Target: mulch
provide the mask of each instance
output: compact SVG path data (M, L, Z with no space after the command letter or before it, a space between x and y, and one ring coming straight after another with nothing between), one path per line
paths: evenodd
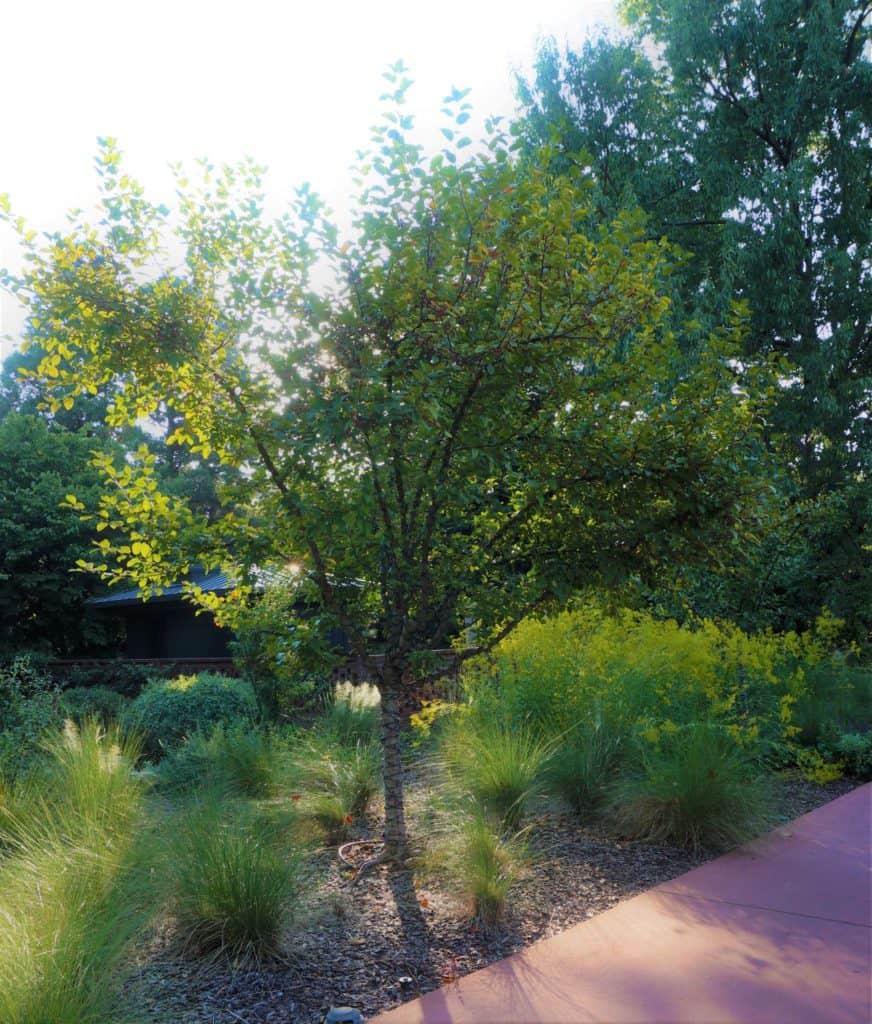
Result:
M601 826L550 811L535 819L529 832L532 865L511 900L506 919L497 931L485 932L471 918L466 907L436 881L413 882L412 876L378 867L352 887L351 874L330 851L322 854L319 886L304 926L288 937L286 961L239 968L225 962L197 963L180 950L170 921L164 921L141 950L125 991L125 1002L141 1020L185 1024L320 1024L330 1006L355 1006L366 1019L611 908L615 904L688 871L715 854L693 854L664 845L615 839ZM780 818L788 821L850 790L853 784L845 780L818 787L793 777L778 780ZM355 839L377 836L377 822L370 822Z

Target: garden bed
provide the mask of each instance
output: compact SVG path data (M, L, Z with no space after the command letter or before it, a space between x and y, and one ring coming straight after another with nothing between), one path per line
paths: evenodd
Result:
M528 835L532 859L525 879L518 885L501 928L486 934L470 918L462 904L435 881L416 882L378 867L354 887L332 850L321 854L321 883L306 923L289 938L287 962L235 969L225 962L197 963L180 949L170 920L164 920L147 945L139 950L136 967L125 989L125 999L142 1019L183 1024L259 1024L285 1022L319 1024L330 1005L353 1005L368 1018L605 911L617 903L686 872L714 854L693 855L671 846L635 841L618 841L599 825L581 824L569 814L547 813L534 819ZM779 818L788 821L850 790L854 784L846 780L818 786L787 775L777 780ZM378 823L372 819L354 838L377 836Z

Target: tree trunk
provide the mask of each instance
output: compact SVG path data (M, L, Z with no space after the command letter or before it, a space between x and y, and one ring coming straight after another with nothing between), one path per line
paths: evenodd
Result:
M400 732L401 726L400 697L402 685L401 674L386 666L382 679L381 698L385 818L384 837L386 858L399 865L405 861L408 850L408 839L405 819L404 796L404 773L400 748Z

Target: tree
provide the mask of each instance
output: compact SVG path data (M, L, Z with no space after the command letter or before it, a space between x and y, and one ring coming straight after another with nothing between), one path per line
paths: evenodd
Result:
M9 654L29 648L46 650L64 657L97 649L113 639L111 623L87 617L85 601L96 592L99 582L95 577L74 573L76 562L88 556L95 533L93 525L82 521L62 504L71 492L90 502L97 502L102 480L90 464L94 438L49 427L40 417L13 413L0 420L0 549L0 653Z
M71 492L95 502L102 479L92 463L94 452L113 453L116 459L144 444L155 454L161 487L186 498L200 512L213 517L219 511L214 487L221 470L211 460L178 458L179 449L168 449L164 439L168 431L157 415L145 431L139 424L110 428L104 423L109 394L89 395L68 408L62 404L52 412L44 408L49 390L35 372L46 354L34 336L26 352L12 352L0 371L0 477L4 485L0 500L0 651L7 653L33 648L68 657L116 649L121 637L116 623L104 615L89 614L86 601L101 589L98 579L76 574L76 563L88 555L95 528L60 505Z
M57 408L112 387L109 423L132 422L166 403L184 418L169 440L204 458L215 454L231 476L219 491L223 515L209 520L160 488L150 451L120 464L100 458L107 485L96 509L74 502L103 533L92 567L111 580L132 579L145 588L166 585L193 561L231 568L240 584L224 603L191 590L228 622L253 583L254 566L295 563L303 567L357 654L364 655L372 605L387 649L377 682L382 693L387 852L401 860L406 846L398 701L411 675L428 672L428 651L452 626L470 619L485 648L507 634L524 616L564 599L577 588L620 580L629 572L652 577L690 559L709 558L725 533L751 528L764 478L756 460L762 380L732 359L740 320L714 333L705 349L690 359L668 326L669 246L642 238L642 223L629 213L597 227L589 209L590 187L582 173L556 174L548 149L521 160L508 136L491 122L479 148L460 133L470 114L460 91L447 98L447 149L430 159L410 140L402 67L389 71L390 104L359 167L359 193L350 237L343 241L312 191L300 189L288 213L272 223L265 218L260 170L248 162L238 169L203 167L200 186L182 180L179 219L173 224L123 172L113 144L102 146L104 217L95 228L82 223L30 251L29 271L12 285L27 303L47 354L39 367ZM184 249L184 263L156 274L147 269L170 261L159 243L170 233Z
M780 449L796 480L786 483L784 520L794 529L799 510L811 517L800 532L815 534L824 518L837 530L805 561L820 581L815 600L848 604L858 633L869 628L868 610L848 600L860 571L868 588L872 571L861 492L869 486L865 453L872 447L868 409L872 387L872 201L870 197L872 74L868 48L870 4L856 0L775 0L728 3L703 0L628 0L623 9L637 32L635 38L591 42L578 54L561 55L552 43L541 50L535 81L522 84L528 140L535 147L543 138L558 146L566 159L585 152L605 211L636 202L646 211L650 233L679 245L692 257L675 279L674 305L707 325L731 299L744 298L752 314L744 348L749 357L778 351L790 362L768 432L771 446ZM789 618L808 600L807 585L785 600L784 615ZM853 551L855 569L845 578L843 552ZM859 511L859 519L827 512L832 506ZM748 592L753 593L759 566L750 574Z

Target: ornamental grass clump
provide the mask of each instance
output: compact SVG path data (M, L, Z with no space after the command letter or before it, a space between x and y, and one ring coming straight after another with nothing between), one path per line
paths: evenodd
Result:
M34 815L61 825L73 835L99 830L111 836L125 836L141 809L142 783L134 776L133 769L142 749L137 737L123 735L117 726L103 727L98 720L91 719L78 726L68 720L62 731L45 742L48 757L43 763L43 799Z
M10 815L3 822L7 855L0 865L0 1019L9 1024L85 1024L123 1020L117 1009L118 994L131 945L147 924L157 901L151 876L152 848L142 824L142 786L130 770L135 752L113 732L105 732L92 721L80 730L70 723L61 736L51 741L43 770L29 778Z
M156 773L157 786L164 792L173 793L190 792L205 785L232 795L256 798L270 797L278 792L285 777L285 750L271 733L242 724L227 728L220 724L209 734L195 733L163 759Z
M323 720L319 725L320 730L340 744L353 747L360 743L367 744L377 741L381 722L381 701L378 689L369 683L352 684L347 681L336 685L332 698L327 704Z
M212 795L188 810L179 821L170 845L174 913L181 938L189 949L200 955L223 956L236 963L257 962L281 953L283 934L299 915L309 872L303 854L289 845L287 835L242 805L230 804Z
M467 803L450 807L451 813L443 813L441 826L437 826L437 839L421 857L418 868L426 874L443 878L465 902L471 915L482 928L491 929L503 921L513 890L524 874L528 858L528 852L522 834L502 832L482 810ZM450 810L447 804L443 812Z
M772 821L770 796L751 754L739 745L728 730L710 723L694 723L661 735L654 743L646 743L640 750L638 766L623 776L612 788L610 818L618 832L626 836L673 843L696 851L702 848L727 849L749 839L763 831Z
M603 722L593 726L579 726L569 732L549 760L545 772L545 784L548 791L560 798L579 814L595 813L601 810L608 798L609 791L626 750L626 738L623 733Z
M350 824L367 813L381 790L381 750L375 743L359 741L352 746L337 745L324 735L314 733L299 747L293 760L293 771L301 793L301 811L321 826L330 842L336 842L343 838Z
M502 829L517 829L537 797L545 790L545 770L554 751L554 743L542 738L527 725L514 726L510 723L474 715L458 717L445 732L441 753L441 762L450 786L460 793L465 793Z

